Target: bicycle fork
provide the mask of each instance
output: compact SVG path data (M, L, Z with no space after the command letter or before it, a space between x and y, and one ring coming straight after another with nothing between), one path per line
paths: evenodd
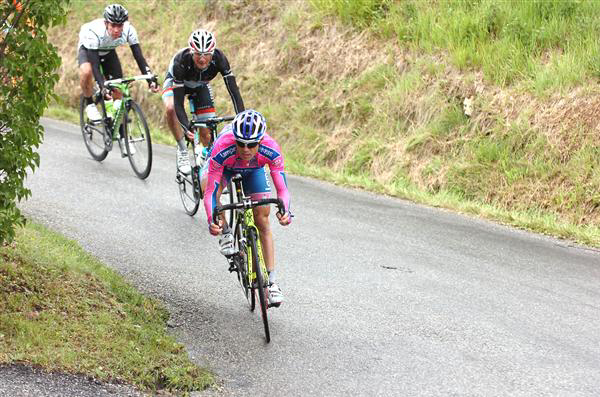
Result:
M259 234L255 226L254 228L256 236L256 243L257 253L259 264L254 264L253 261L252 255L249 255L248 262L248 274L250 285L254 285L256 278L256 271L263 271L263 279L266 287L269 285L269 279L268 272L266 269L266 264L264 260Z

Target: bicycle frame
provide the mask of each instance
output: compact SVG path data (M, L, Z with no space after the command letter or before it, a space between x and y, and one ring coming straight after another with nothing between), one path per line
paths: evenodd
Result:
M261 265L261 271L263 271L265 281L268 286L269 280L268 272L266 268L266 264L264 260L260 238L260 233L255 223L253 212L253 208L237 209L236 212L236 220L234 232L234 240L236 234L241 232L240 241L245 247L249 230L253 229L257 238L256 242L258 258ZM256 277L254 266L251 255L249 255L247 261L248 265L247 274L249 285L252 285ZM241 189L241 181L237 187L236 185L236 192L240 198L240 194L238 187Z
M109 129L113 142L119 138L114 131L118 131L122 123L126 111L126 107L132 99L130 92L130 88L129 84L134 81L147 79L153 77L153 75L141 75L133 77L108 80L105 82L105 86L119 90L122 93L121 104L118 109L114 109L114 119L112 123L109 122L108 117L105 118L105 124ZM106 117L106 108L105 101L101 100L101 105L103 113Z

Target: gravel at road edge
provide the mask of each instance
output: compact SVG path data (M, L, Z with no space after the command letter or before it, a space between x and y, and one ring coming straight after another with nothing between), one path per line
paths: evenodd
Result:
M93 397L116 396L141 397L147 395L128 385L122 385L100 382L81 375L73 375L57 373L49 373L42 370L22 365L0 366L0 395L15 397L44 397L49 396Z

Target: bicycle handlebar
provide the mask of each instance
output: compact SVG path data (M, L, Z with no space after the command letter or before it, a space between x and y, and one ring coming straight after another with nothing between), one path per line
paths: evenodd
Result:
M126 78L121 78L117 79L107 80L104 82L104 86L107 87L113 87L117 85L118 84L128 83L139 80L147 80L158 77L156 76L158 75L150 74L146 74L142 75L139 75Z
M269 199L253 200L249 200L246 202L228 204L220 206L216 206L213 210L213 215L212 217L213 223L218 224L216 220L219 213L227 210L234 209L242 209L252 208L263 205L276 204L278 207L278 211L281 215L285 215L285 208L283 202L278 198L267 198Z
M199 120L194 120L190 121L190 127L204 127L208 125L216 125L220 123L233 120L236 116L224 116L222 117L213 117L205 119Z

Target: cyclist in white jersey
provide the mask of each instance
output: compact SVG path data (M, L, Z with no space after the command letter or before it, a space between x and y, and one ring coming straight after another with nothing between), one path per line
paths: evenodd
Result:
M103 86L105 80L123 77L122 68L115 49L119 46L128 43L138 66L142 74L148 74L152 73L142 53L135 28L129 23L127 10L119 4L111 4L106 7L102 18L97 19L83 25L79 33L78 52L78 57L80 84L86 103L86 114L90 120L100 120L101 116L92 99L95 79L106 98L112 96L116 101L123 96L117 91L112 93ZM147 81L152 92L158 92L159 87L155 78ZM102 73L99 69L102 64Z

